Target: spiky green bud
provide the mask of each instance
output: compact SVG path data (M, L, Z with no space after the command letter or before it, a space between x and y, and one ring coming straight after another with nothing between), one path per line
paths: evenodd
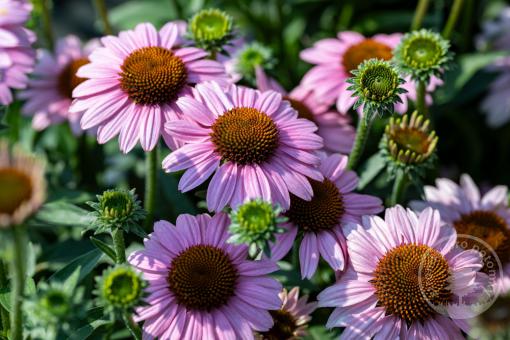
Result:
M260 67L266 70L271 70L275 64L275 60L271 49L257 42L253 42L246 45L238 51L234 57L234 71L240 74L242 78L243 78L249 82L254 82L256 77L256 68Z
M98 202L87 202L94 210L91 214L96 218L90 229L96 229L95 234L107 232L116 228L121 228L128 232L132 232L143 238L146 234L140 224L144 219L147 213L142 209L134 189L129 191L121 189L106 190L102 195L97 195Z
M415 111L409 116L407 114L401 117L392 117L386 126L384 134L380 144L380 148L383 155L387 162L387 168L391 175L394 175L398 169L411 173L423 177L424 171L433 167L436 156L436 151L438 139L436 132L430 129L430 121Z
M239 244L243 243L249 245L250 249L250 255L254 256L259 250L263 250L270 257L269 241L274 242L276 234L286 232L280 225L288 219L280 215L282 210L279 206L274 206L270 203L259 199L256 199L243 204L231 212L230 216L231 220L231 224L229 230L232 235L227 242Z
M223 51L224 47L234 38L233 25L233 20L231 16L224 12L218 9L204 9L193 16L190 21L189 26L191 37L197 46L204 49L213 54Z
M394 50L394 61L405 74L411 75L412 79L416 81L428 82L432 76L440 77L442 72L449 67L448 65L452 58L452 53L449 52L450 43L439 34L427 29L420 30L411 32L404 35L401 41Z
M365 115L370 118L376 114L393 113L395 103L402 102L399 95L407 91L400 86L405 82L400 76L396 67L389 62L377 59L370 59L361 63L356 70L352 71L353 77L346 81L352 85L347 88L353 91L353 96L358 98L354 106L354 110L363 105L363 111Z
M127 265L118 265L112 268L106 269L100 277L96 278L97 284L95 293L98 297L100 305L102 305L108 310L112 312L121 311L129 311L142 304L145 293L146 282L141 277L134 269Z

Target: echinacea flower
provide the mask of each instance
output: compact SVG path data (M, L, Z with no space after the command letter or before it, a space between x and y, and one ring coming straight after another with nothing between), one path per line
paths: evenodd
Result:
M78 37L70 35L57 41L54 55L45 49L41 51L31 79L26 90L20 93L20 98L26 100L22 110L23 114L33 117L32 124L33 128L40 131L45 129L50 125L68 121L74 134L78 135L82 133L79 123L83 112L68 112L72 102L72 91L86 79L77 76L76 72L80 67L89 63L88 57L93 49L100 46L98 40L92 40L83 47Z
M454 229L441 223L438 211L429 208L423 211L419 217L413 212L397 206L386 210L385 219L374 216L364 218L361 225L352 226L347 238L348 251L351 264L350 269L340 277L339 281L319 294L318 299L319 307L335 307L327 323L327 327L345 327L342 333L342 339L445 339L464 339L460 330L468 332L468 322L460 318L461 314L456 308L455 302L472 294L475 288L481 288L483 274L477 271L483 266L480 254L473 250L461 250L455 246L457 234Z
M347 160L346 156L335 154L323 158L320 168L324 180L311 180L311 185L313 189L313 196L311 200L307 201L292 194L290 207L284 214L289 220L284 226L289 231L276 236L277 240L272 247L272 260L280 260L291 248L299 231L303 237L299 250L301 272L302 278L311 278L317 269L320 255L326 260L333 270L338 271L344 270L346 265L346 247L343 228L347 223L360 223L363 215L370 215L378 213L383 210L382 203L378 197L353 193L358 183L358 178L354 172L346 170Z
M179 183L179 190L186 192L201 184L213 175L207 191L207 204L210 211L220 211L228 204L235 208L246 200L259 198L278 204L285 209L290 205L289 192L305 200L310 200L312 196L312 188L307 178L322 181L322 176L316 168L320 161L316 151L323 147L322 138L315 134L317 128L311 121L297 118L297 113L279 93L272 91L263 92L233 85L224 90L216 82L197 85L193 92L195 97L183 97L178 100L177 105L186 115L186 120L172 121L165 125L166 132L186 144L163 159L163 167L168 173L187 169Z
M35 51L31 48L31 44L35 42L36 38L35 34L23 26L30 16L32 5L26 1L6 0L0 0L0 104L7 105L13 101L13 95L10 89L22 89L26 87L28 80L28 73L32 71L35 58Z
M162 134L170 148L176 148L172 135L164 135L163 128L165 122L182 117L175 104L176 100L190 91L190 85L213 79L219 82L227 81L223 66L216 61L203 59L209 54L199 48L175 46L181 41L179 24L171 22L167 24L158 32L151 23L138 24L135 29L122 32L117 36L108 36L100 39L104 46L96 49L89 57L90 63L81 67L75 75L88 79L74 89L72 96L76 98L71 107L70 112L85 112L81 120L82 129L98 127L97 136L98 143L104 143L118 135L121 152L127 153L139 142L145 151L153 150Z
M272 90L281 93L284 99L289 101L291 105L298 113L298 117L308 119L318 126L317 134L324 139L324 149L331 153L339 153L348 154L351 150L355 136L355 130L350 123L351 121L349 116L330 109L329 106L322 103L316 98L313 91L302 86L298 86L289 93L275 80L267 76L262 67L257 67L256 73L257 87L261 92Z
M274 325L269 310L277 310L282 306L278 294L283 287L274 279L266 276L279 268L275 263L268 260L250 261L246 259L248 254L246 246L227 243L229 222L227 214L219 213L212 217L206 214L197 216L181 215L177 218L176 226L164 221L155 222L154 231L144 243L145 248L132 254L128 260L134 267L140 270L147 281L149 295L146 300L147 306L138 308L135 321L144 321L143 331L145 339L209 339L218 340L253 339L253 331L265 332Z
M423 176L425 170L432 168L436 159L436 150L438 138L434 130L430 130L430 121L415 111L410 115L406 114L401 117L391 117L386 125L384 134L380 144L380 151L387 164L387 169L391 177L399 171L403 171L409 174L414 175Z
M16 146L9 152L9 146L4 142L0 140L0 228L18 225L28 218L32 214L37 211L44 201L46 196L46 183L44 175L44 167L43 162L31 155L27 154Z
M353 92L346 89L350 86L346 81L351 75L351 71L357 69L362 62L371 59L390 60L393 56L393 50L400 41L402 34L396 33L388 35L384 34L378 34L370 38L365 37L359 33L351 31L338 32L337 38L324 39L315 43L313 47L303 50L300 55L303 60L315 65L304 77L302 81L303 86L314 91L315 95L328 105L335 103L339 112L346 113L355 104L356 98L351 96ZM409 104L409 99L415 101L417 97L415 86L409 77L405 77L405 83L401 86L408 92L400 95L401 102L395 103L395 111L399 113L407 112ZM430 93L438 85L442 83L439 79L433 77L427 89ZM427 94L427 103L431 102L431 96Z
M481 52L496 51L503 51L503 56L487 66L487 70L501 73L496 78L489 86L486 96L482 102L480 108L487 115L486 122L490 127L495 128L502 126L510 120L510 107L509 103L510 93L510 57L504 55L510 48L510 6L505 6L498 14L496 18L482 23L482 33L477 37L475 42L478 48Z
M496 286L499 292L506 293L510 288L510 209L508 199L508 188L502 185L496 186L483 195L469 175L463 174L458 185L449 179L441 178L436 180L436 186L425 186L424 190L425 194L424 201L411 202L412 207L419 210L429 207L439 210L442 221L453 226L459 235L467 235L473 239L463 240L462 245L470 248L477 249L484 253L484 266L481 270L488 274L494 271L497 277ZM502 272L498 271L497 264L498 260L502 266ZM485 242L477 242L478 239Z
M256 340L295 340L300 339L308 334L307 329L307 325L311 318L310 314L315 310L317 303L315 302L307 302L309 296L303 296L299 299L299 287L294 287L288 292L285 288L279 295L282 301L282 307L278 310L270 312L274 322L273 326L269 331L256 334Z

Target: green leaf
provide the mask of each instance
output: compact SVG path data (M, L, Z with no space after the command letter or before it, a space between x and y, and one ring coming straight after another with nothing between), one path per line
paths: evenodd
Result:
M120 30L133 29L138 23L145 22L150 22L157 26L158 26L172 19L176 19L174 15L175 11L171 11L170 8L162 10L162 7L167 7L167 1L159 0L147 0L141 1L136 0L123 3L115 7L109 11L109 17L112 24L114 26Z
M96 238L91 236L90 239L93 244L100 250L114 261L116 261L116 254L114 250L111 246L104 242Z
M380 154L376 153L367 160L361 167L359 171L360 177L358 185L358 189L361 190L367 186L385 167L385 161L384 157Z
M0 305L5 308L8 312L11 312L11 293L9 288L5 288L7 289L0 290ZM36 286L34 281L32 278L28 277L26 278L25 287L25 296L29 296L35 294L36 290Z
M68 338L70 340L83 340L88 339L91 334L98 328L104 325L110 324L111 320L108 317L104 316L103 307L96 307L87 311L87 318L89 321L83 326L77 329L73 334L73 335Z
M52 202L45 204L39 212L35 215L33 221L30 223L37 225L46 225L53 226L57 225L64 226L87 227L92 223L93 217L89 215L88 211L77 206L63 201L58 201L56 202Z
M332 340L337 338L338 334L334 331L326 329L324 326L311 326L308 330L308 335L303 338L303 340Z
M493 64L496 60L509 55L509 53L504 51L495 51L497 52L476 53L460 55L457 59L457 64L450 70L445 73L445 84L436 91L436 104L441 104L449 102L454 99L458 103L466 101L472 98L480 92L486 90L488 83L494 78L489 75L479 72L489 65ZM479 74L482 78L475 81L470 81L479 77ZM477 88L473 90L473 84ZM467 90L471 94L466 94Z
M49 280L52 281L64 282L74 273L77 268L80 268L80 272L78 282L82 280L86 276L93 270L103 255L103 253L99 249L95 249L77 258L67 265L52 275Z

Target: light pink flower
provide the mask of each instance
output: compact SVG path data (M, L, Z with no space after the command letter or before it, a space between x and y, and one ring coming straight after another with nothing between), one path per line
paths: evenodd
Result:
M68 120L74 134L78 135L82 133L79 122L83 112L76 112L70 113L69 109L72 101L72 90L85 80L76 76L76 71L82 66L89 63L88 57L93 49L100 46L98 40L92 40L82 48L79 38L73 35L57 40L55 55L46 50L40 51L38 61L33 73L33 77L28 84L28 89L20 93L20 98L26 100L22 110L23 115L33 116L32 125L36 130L44 130L49 126Z
M299 299L299 287L294 287L289 292L285 289L278 295L282 301L282 305L280 309L275 311L270 311L274 321L273 327L268 332L262 332L255 337L258 339L265 339L272 340L276 339L295 340L300 339L307 335L307 325L311 318L310 314L316 309L317 303L315 302L308 302L308 296L303 296Z
M356 68L362 61L374 58L388 60L393 57L393 50L400 41L402 33L387 34L378 34L370 38L365 37L359 33L351 31L338 32L337 38L324 39L315 43L313 47L303 50L300 55L303 60L315 65L303 78L302 85L306 88L314 91L316 97L321 99L325 104L330 105L336 102L337 109L344 114L354 105L357 98L352 96L353 92L347 89L350 85L345 81L353 75L349 72ZM406 82L401 87L409 92L400 95L402 103L395 103L395 110L400 113L408 112L409 99L416 100L416 87L409 77L405 77ZM440 79L433 77L430 82L427 89L430 93L436 86L443 83ZM427 95L427 102L431 103L431 96Z
M340 277L339 281L319 294L318 299L320 307L335 307L327 323L327 327L345 327L342 333L342 339L464 339L461 330L467 332L469 327L453 300L471 295L475 287L480 288L485 275L478 272L482 265L480 254L473 250L464 251L455 246L457 236L454 229L441 223L438 211L429 208L423 211L419 217L413 212L397 206L386 210L385 220L376 216L363 218L363 225L353 225L347 237L348 252L351 264L350 269Z
M223 66L216 61L206 60L207 52L198 48L176 46L184 41L179 35L182 29L180 24L171 22L165 25L159 32L149 23L140 24L133 30L121 32L118 37L108 36L100 39L104 47L98 48L89 56L90 63L78 69L77 76L88 79L73 90L73 95L76 99L70 108L71 112L84 112L81 122L82 129L98 128L97 137L98 143L104 143L119 134L120 149L125 153L129 152L139 141L145 151L153 150L162 134L170 148L177 147L173 137L164 133L163 128L165 122L180 118L182 114L175 104L177 99L190 92L190 85L213 79L226 84L226 77Z
M187 169L179 183L179 190L185 192L197 187L213 175L207 191L207 204L210 211L220 211L228 204L234 207L250 199L259 198L279 204L286 209L290 203L289 192L306 200L310 200L312 196L312 189L307 177L317 180L322 180L322 176L316 167L321 160L315 152L323 147L322 138L315 134L317 127L308 120L298 118L297 113L279 93L272 91L263 92L233 85L224 91L216 82L197 85L193 91L194 96L180 98L176 104L186 115L186 120L168 122L165 126L166 131L185 144L163 160L163 167L168 173Z
M467 235L486 242L489 249L483 244L477 241L469 245L487 252L484 261L495 261L497 256L503 267L501 272L497 272L498 278L495 286L503 293L510 291L510 208L508 202L508 188L502 185L496 186L481 196L480 191L469 175L465 174L461 176L459 185L448 179L442 178L436 180L436 186L428 186L424 187L425 195L425 201L417 201L411 202L411 206L419 211L429 206L438 210L443 221L453 226L459 235ZM485 262L483 270L487 272L490 266L497 271L497 263Z
M341 153L346 154L350 153L355 137L355 129L350 125L351 121L349 116L330 109L328 105L319 102L311 89L307 89L300 85L288 93L283 88L276 80L272 79L266 75L262 68L258 67L256 71L257 88L262 92L272 90L281 93L284 99L289 101L291 105L298 113L299 118L305 118L315 123L318 127L317 134L324 139L324 149L331 153Z
M25 1L3 0L0 3L0 104L7 105L13 101L13 95L10 89L21 89L25 88L28 81L27 74L31 72L34 63L35 53L30 45L36 40L35 34L23 27L26 21L29 17L33 6Z
M320 257L324 258L334 271L344 270L347 262L345 237L342 228L349 223L360 223L363 215L377 214L383 210L382 202L378 197L354 193L358 183L358 177L354 172L346 169L348 160L346 156L334 154L323 158L319 169L325 178L321 181L311 180L314 195L309 202L291 194L291 202L289 210L285 214L289 220L286 224L281 225L289 231L276 235L276 241L272 246L272 260L279 260L284 257L293 246L298 232L303 236L299 250L301 272L302 278L312 278L317 268Z
M149 282L147 305L137 309L136 321L144 320L143 333L144 339L171 339L186 340L205 339L222 340L253 339L253 331L267 331L273 326L273 320L268 310L277 310L282 306L278 294L282 288L281 284L267 275L279 268L275 263L267 260L251 261L247 259L248 252L247 247L227 243L228 236L227 229L230 222L226 214L220 213L212 217L204 214L196 217L189 215L179 215L175 226L165 221L155 222L154 231L144 243L145 248L132 254L129 258L129 262L143 273L143 278Z

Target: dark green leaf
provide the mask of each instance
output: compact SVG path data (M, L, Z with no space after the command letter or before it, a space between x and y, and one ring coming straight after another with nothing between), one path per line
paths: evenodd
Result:
M104 242L96 238L91 236L90 239L93 244L100 250L114 261L116 260L116 255L114 249L110 246Z
M361 190L365 188L385 167L385 160L383 156L378 153L376 153L367 160L360 168L359 173L360 179L358 185L358 189Z
M103 253L99 249L95 249L77 258L57 272L50 277L50 281L54 281L63 282L67 280L74 272L78 268L80 268L80 273L78 281L80 281L92 271L95 267L103 255Z

